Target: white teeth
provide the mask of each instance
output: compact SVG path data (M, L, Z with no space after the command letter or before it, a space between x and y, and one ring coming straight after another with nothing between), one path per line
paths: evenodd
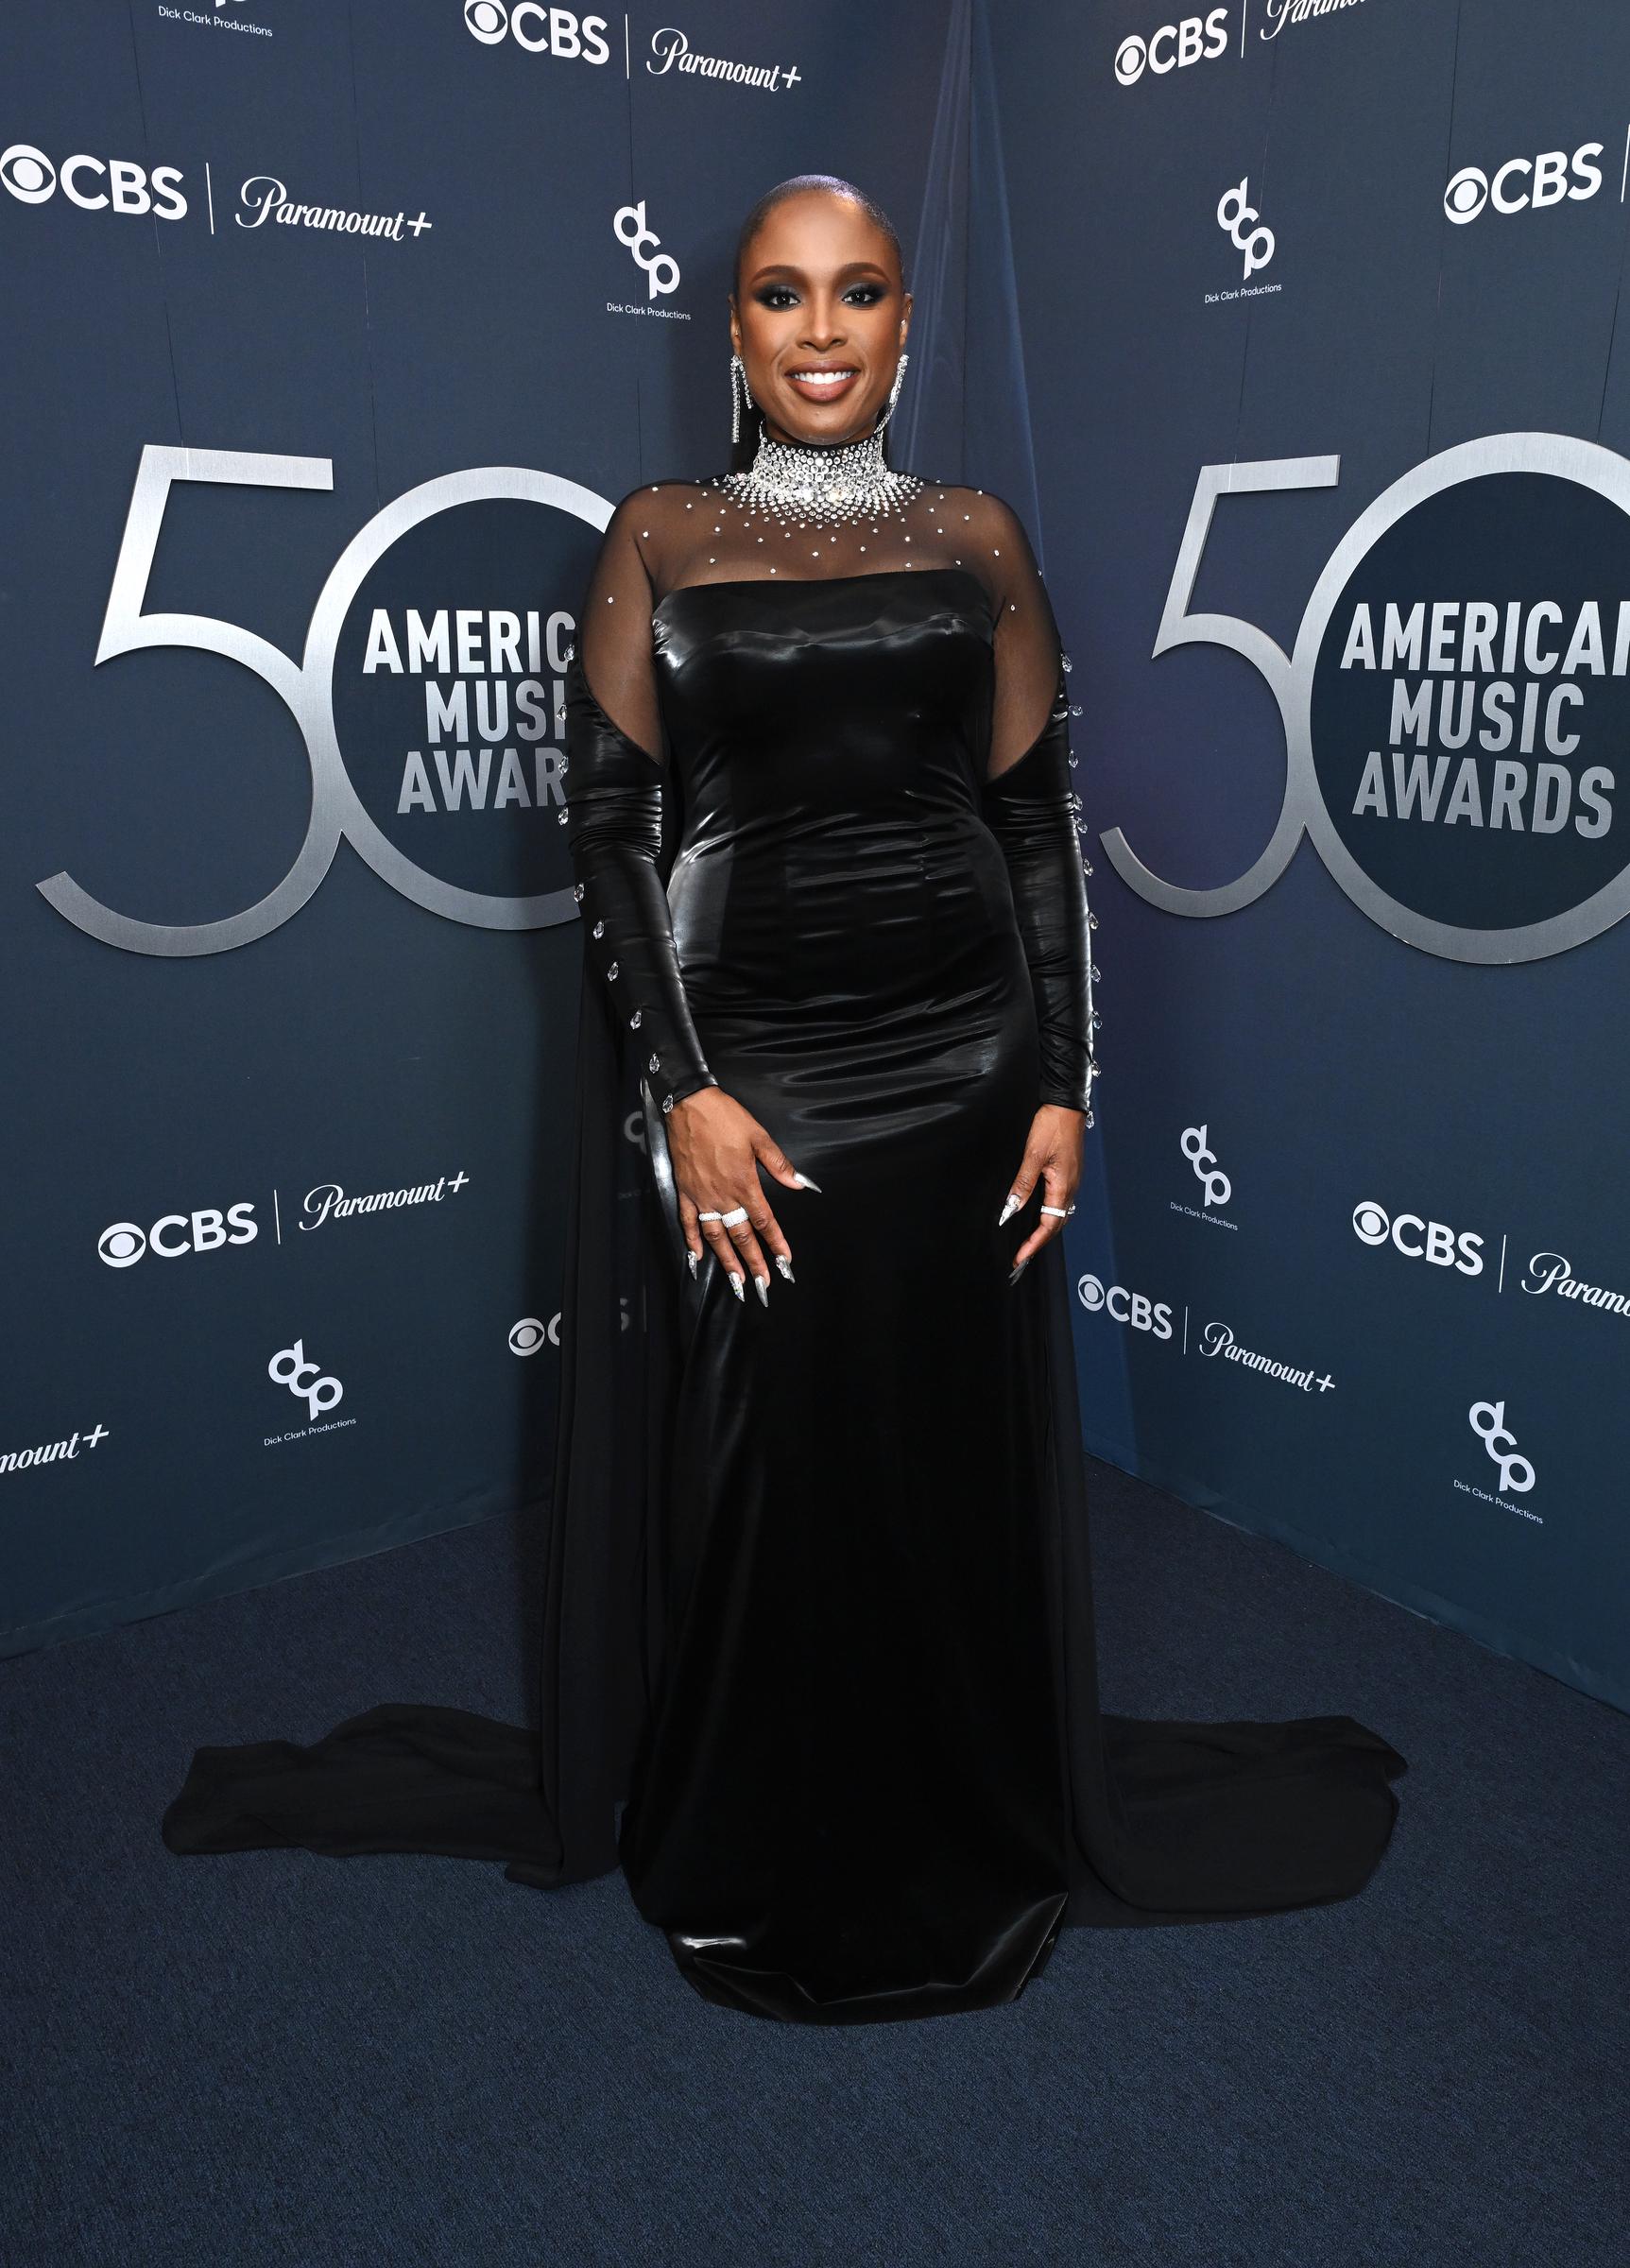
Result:
M831 387L846 382L857 374L854 370L845 370L801 371L790 373L796 383L819 387Z

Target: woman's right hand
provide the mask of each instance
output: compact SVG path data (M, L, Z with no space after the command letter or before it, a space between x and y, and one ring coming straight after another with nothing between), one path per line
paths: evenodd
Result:
M761 1166L784 1187L817 1189L817 1185L798 1173L760 1122L723 1089L711 1085L676 1103L665 1123L682 1228L694 1276L706 1246L726 1270L737 1298L745 1297L744 1270L752 1275L762 1302L767 1304L770 1273L765 1246L787 1280L792 1281L791 1250L765 1196L757 1167ZM718 1218L699 1219L701 1213L724 1214L745 1207L747 1217L727 1228Z

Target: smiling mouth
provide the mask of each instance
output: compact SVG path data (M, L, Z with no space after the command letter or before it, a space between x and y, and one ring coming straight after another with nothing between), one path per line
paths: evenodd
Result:
M790 370L786 374L789 382L814 398L832 399L847 388L859 375L858 369L851 367L831 368L811 367Z

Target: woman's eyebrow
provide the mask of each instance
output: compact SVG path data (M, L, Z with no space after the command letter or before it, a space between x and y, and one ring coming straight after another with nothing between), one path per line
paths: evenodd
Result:
M791 262L767 263L752 272L748 282L757 283L770 277L782 277L803 282L808 280L807 272ZM872 275L887 280L887 271L881 264L867 260L860 260L842 265L833 273L839 279L860 274Z

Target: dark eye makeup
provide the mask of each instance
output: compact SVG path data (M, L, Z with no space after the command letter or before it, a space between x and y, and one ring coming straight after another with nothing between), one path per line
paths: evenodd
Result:
M780 311L798 303L798 295L794 287L783 283L774 283L763 286L752 295L757 302L775 311ZM885 297L886 286L874 282L863 281L848 286L841 296L846 302L865 307L875 305Z

